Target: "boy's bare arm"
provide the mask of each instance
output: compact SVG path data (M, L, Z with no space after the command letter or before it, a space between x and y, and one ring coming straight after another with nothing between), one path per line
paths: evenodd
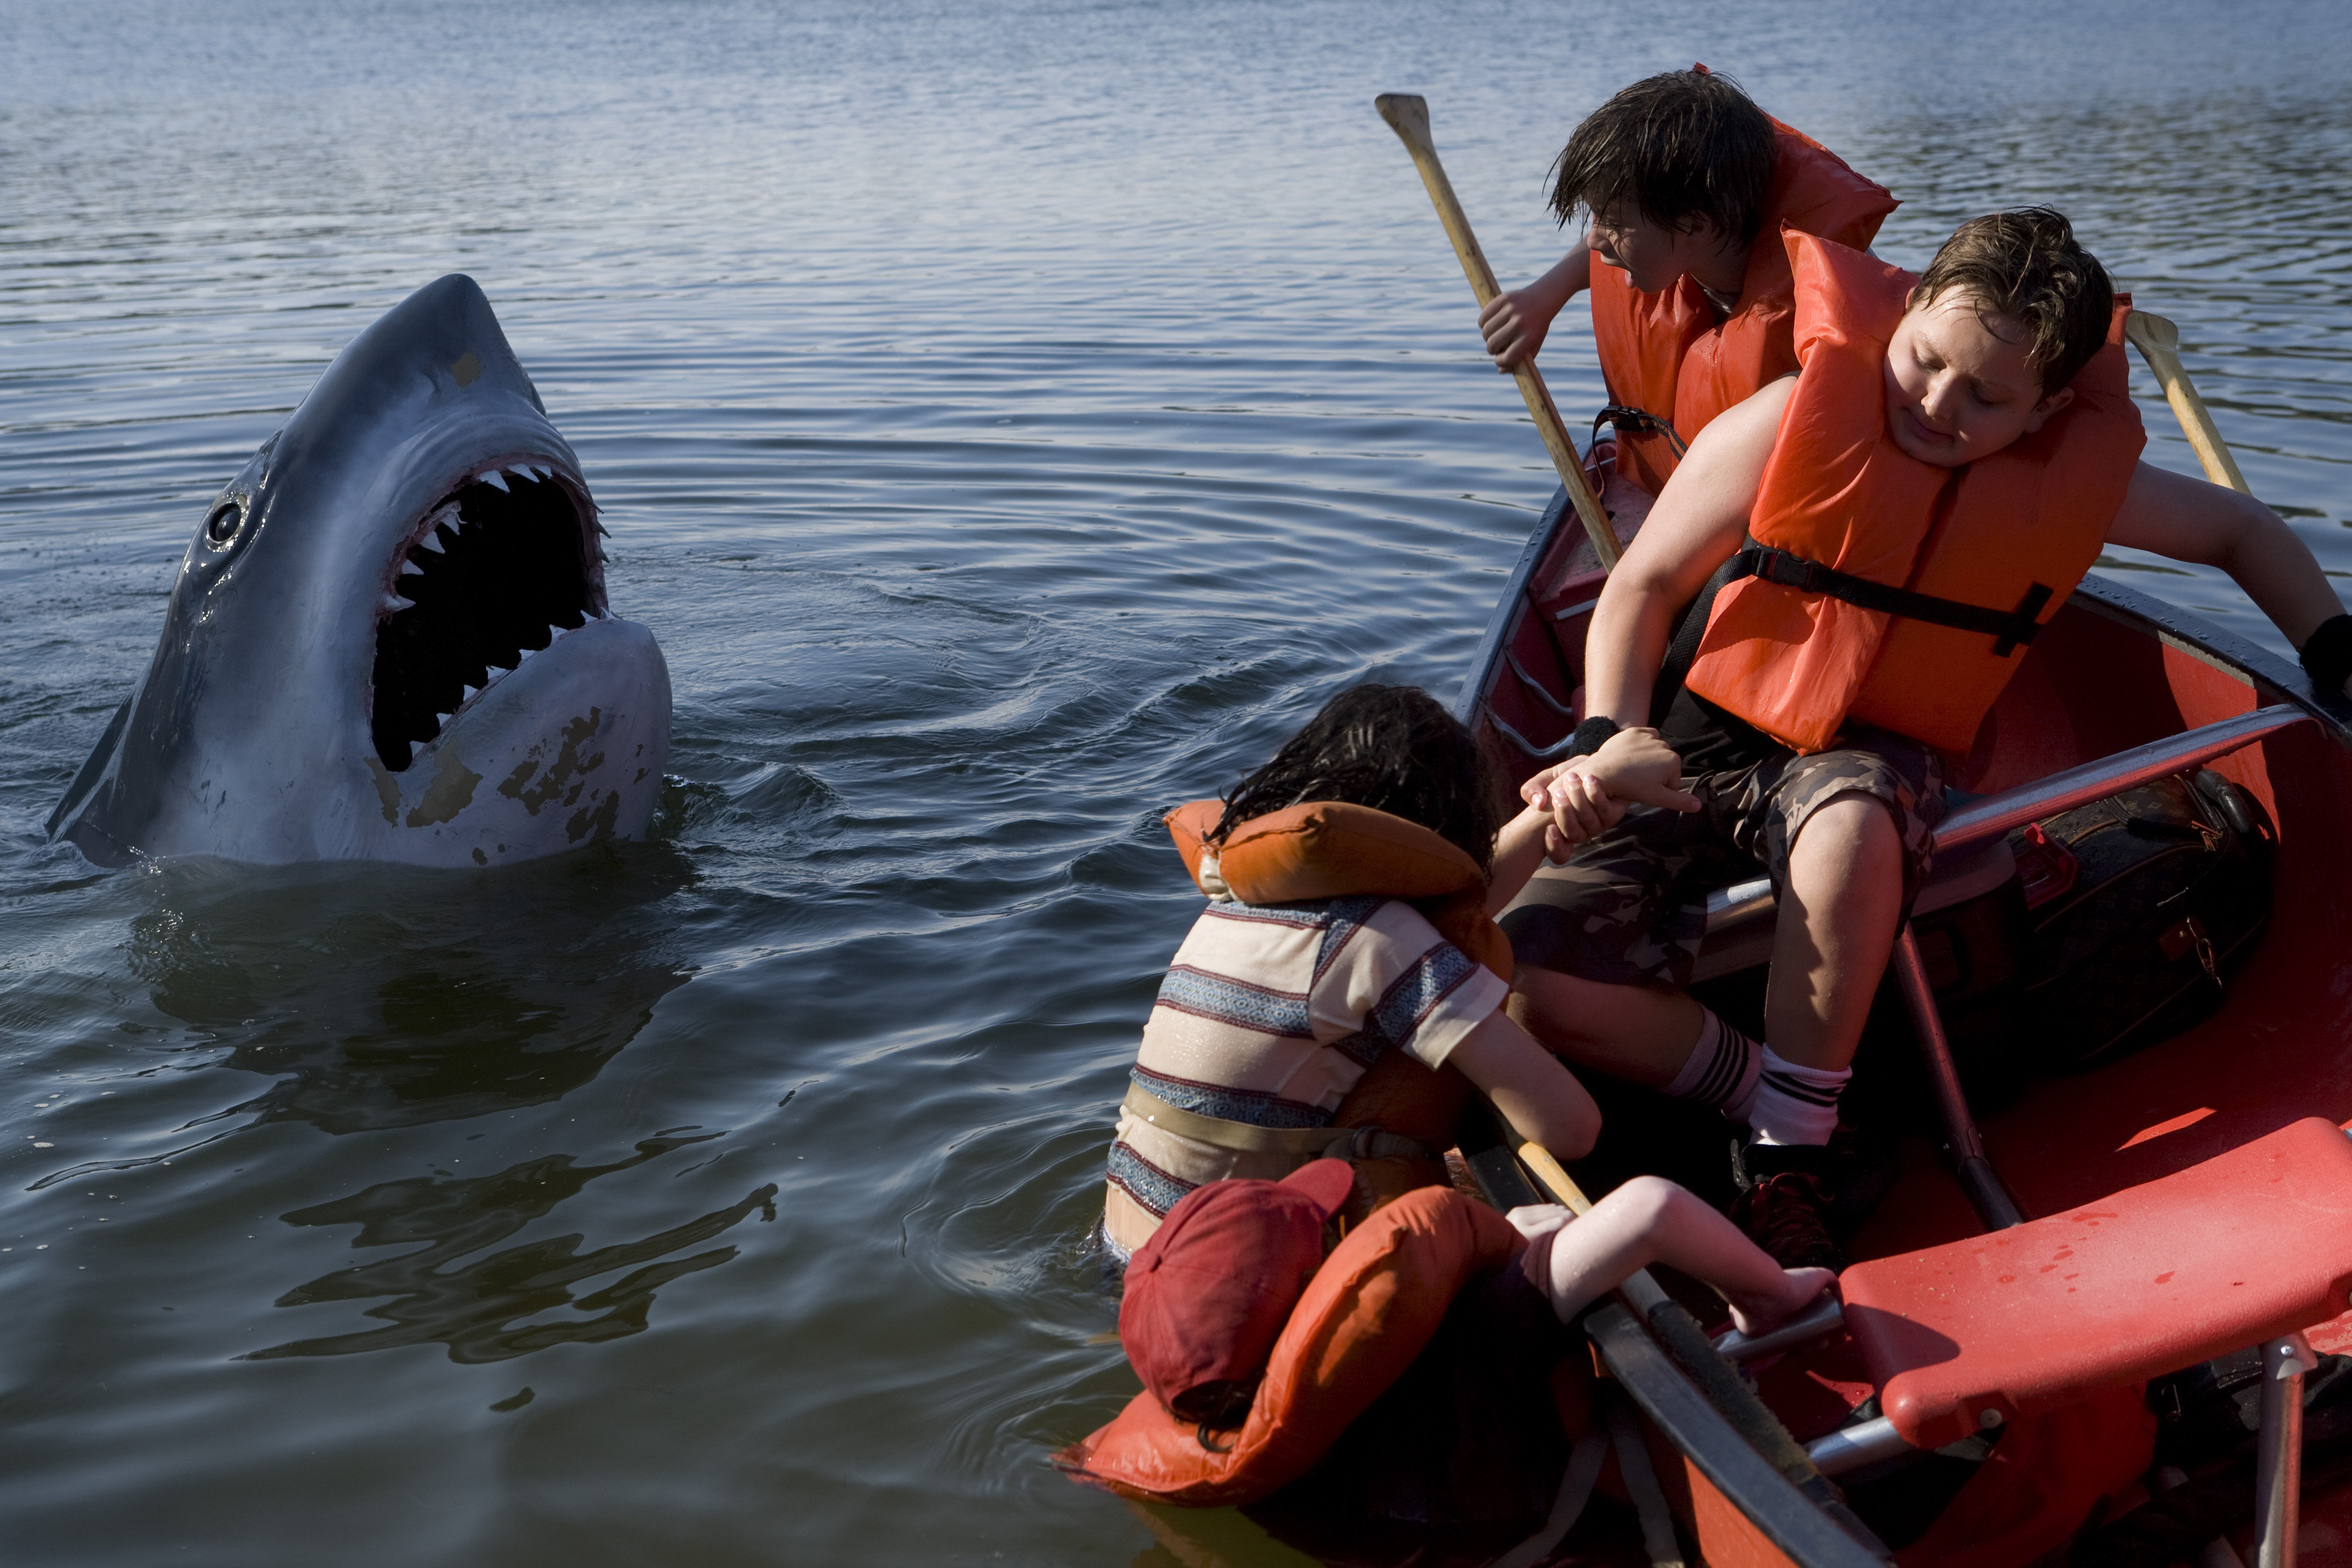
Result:
M2138 466L2123 503L2108 531L2108 542L2221 568L2229 574L2298 649L2322 623L2346 611L2307 546L2273 510L2232 489L2142 463ZM2344 694L2352 697L2352 679L2347 679Z
M1637 727L1621 730L1594 752L1538 773L1521 785L1521 795L1531 811L1546 815L1554 830L1543 837L1542 848L1555 858L1620 822L1629 804L1642 804L1678 811L1699 810L1699 798L1679 788L1681 759L1653 728ZM1529 854L1517 883L1498 902L1491 895L1500 889L1500 878L1490 888L1490 914L1499 910L1534 869L1535 858Z
M1588 760L1584 770L1614 801L1643 804L1686 811L1698 809L1698 799L1676 787L1681 775L1680 757L1653 728L1638 726L1623 729L1599 748Z
M1552 821L1549 810L1528 806L1510 820L1497 835L1486 907L1488 916L1499 913L1518 893L1546 855L1546 830Z
M1680 765L1671 760L1663 784L1658 782L1656 765L1624 774L1624 794L1613 797L1592 769L1597 757L1581 757L1537 776L1521 788L1528 805L1497 833L1485 909L1490 916L1499 913L1515 898L1544 858L1563 858L1568 850L1613 826L1623 816L1626 802L1635 801L1696 810L1697 800L1674 788ZM1675 755L1655 740L1655 731L1628 732L1650 739L1669 760Z
M1629 728L1647 724L1652 689L1673 632L1675 616L1694 598L1714 571L1740 546L1795 379L1783 377L1710 422L1696 439L1604 586L1586 637L1586 710Z
M1534 282L1520 289L1499 293L1482 310L1478 321L1486 347L1500 372L1508 373L1537 355L1558 312L1589 283L1590 256L1587 239L1580 237L1559 262Z
M1484 1093L1512 1126L1563 1160L1576 1161L1591 1152L1601 1128L1601 1113L1588 1091L1559 1059L1504 1013L1498 1010L1460 1040L1445 1058Z

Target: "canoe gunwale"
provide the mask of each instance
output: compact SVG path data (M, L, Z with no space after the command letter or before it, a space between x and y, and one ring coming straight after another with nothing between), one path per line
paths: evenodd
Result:
M1583 1325L1605 1365L1650 1421L1704 1479L1799 1568L1883 1568L1887 1560L1851 1536L1749 1443L1678 1366L1622 1303L1614 1300L1588 1315Z
M1528 536L1471 662L1471 669L1454 702L1454 715L1475 732L1479 717L1519 617L1530 605L1530 587L1536 573L1571 513L1565 487L1559 487Z

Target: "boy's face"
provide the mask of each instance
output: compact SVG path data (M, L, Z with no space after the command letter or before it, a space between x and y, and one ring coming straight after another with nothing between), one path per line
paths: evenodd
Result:
M1937 467L1954 468L1992 454L2039 428L2074 398L2069 387L2044 395L2038 376L2028 362L2026 329L2012 317L1982 315L1976 299L1955 289L1906 313L1889 340L1885 364L1885 415L1889 437L1905 454Z
M1720 234L1713 224L1702 220L1687 232L1663 226L1643 217L1635 203L1624 199L1602 210L1594 211L1587 237L1591 252L1610 266L1626 273L1629 285L1638 291L1655 294L1672 287L1681 277L1715 257L1719 248Z

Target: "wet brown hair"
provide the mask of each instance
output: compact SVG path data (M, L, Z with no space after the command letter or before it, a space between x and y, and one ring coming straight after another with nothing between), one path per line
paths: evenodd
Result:
M1307 802L1345 802L1381 810L1425 826L1461 848L1485 870L1490 870L1497 818L1486 761L1470 731L1432 697L1415 688L1366 684L1339 693L1264 766L1244 779L1232 792L1210 840L1221 844L1235 826L1259 816Z
M1664 228L1687 233L1704 220L1744 246L1755 243L1771 190L1776 136L1770 121L1730 78L1696 68L1646 78L1621 90L1578 125L1553 165L1555 183L1550 206L1563 226L1577 212L1605 213L1629 197L1643 218Z
M2029 337L2028 359L2045 394L2066 386L2105 344L2112 316L2114 290L2106 270L2075 240L2069 219L2053 209L2039 206L1985 215L1962 224L1940 247L1908 299L1910 309L1922 309L1947 291L1958 290L1975 301L1979 316L2006 315L2025 325Z

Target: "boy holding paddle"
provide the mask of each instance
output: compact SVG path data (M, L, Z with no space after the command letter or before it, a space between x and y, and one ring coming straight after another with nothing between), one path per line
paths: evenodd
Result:
M1790 335L1791 279L1778 237L1783 225L1863 249L1896 201L1815 142L1768 116L1730 79L1699 67L1645 79L1623 89L1577 126L1557 162L1552 207L1563 225L1580 210L1591 216L1590 229L1541 279L1493 298L1479 322L1498 369L1508 372L1537 354L1556 315L1574 295L1590 288L1596 346L1611 402L1601 415L1617 427L1616 460L1603 495L1610 510L1639 517L1672 473L1686 444L1717 416L1797 366Z

